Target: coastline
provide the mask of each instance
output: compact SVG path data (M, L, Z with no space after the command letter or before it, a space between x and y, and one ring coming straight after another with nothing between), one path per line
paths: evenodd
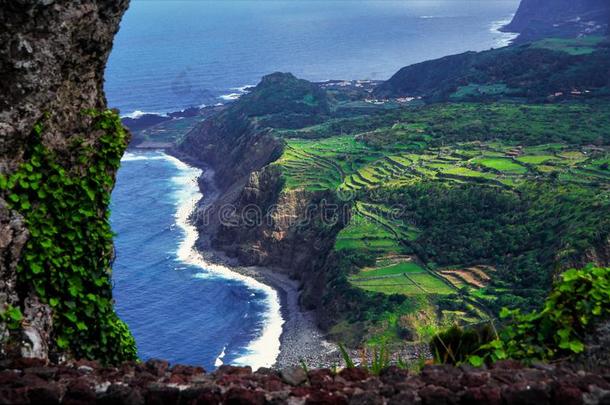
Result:
M196 231L197 240L192 247L203 260L198 264L213 268L219 266L239 276L256 281L274 290L279 300L280 312L282 318L278 352L271 367L282 368L299 365L302 361L309 366L316 367L330 367L341 362L341 357L336 345L325 340L323 332L316 326L314 311L304 311L299 304L299 282L290 278L277 269L268 268L257 266L240 266L235 259L231 259L221 252L211 248L209 241L210 235L204 232L196 226L194 219L197 212L204 209L215 202L220 196L214 182L214 171L204 163L181 154L174 150L165 150L166 154L187 165L201 170L198 180L199 191L202 196L200 200L192 206L187 221ZM259 338L258 344L263 345L269 343Z

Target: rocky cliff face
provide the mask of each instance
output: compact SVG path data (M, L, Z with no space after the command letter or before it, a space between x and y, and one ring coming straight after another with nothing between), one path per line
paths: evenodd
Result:
M503 29L510 32L517 32L522 33L518 40L523 42L551 36L567 37L576 36L580 34L603 34L607 32L610 21L610 3L606 0L522 0L518 10L512 22Z
M103 72L121 18L128 5L128 0L85 0L76 2L64 0L0 0L0 173L5 177L16 171L23 162L34 141L32 135L35 124L44 120L43 146L58 156L66 171L86 169L70 151L75 139L93 145L105 133L91 128L93 118L81 114L86 109L104 110L107 106L103 90ZM53 312L48 304L43 304L31 285L20 283L16 271L24 246L31 237L23 216L7 204L7 193L0 195L0 313L10 307L20 309L25 318L19 327L21 340L17 339L16 344L10 347L2 345L3 355L9 349L26 356L47 358L52 343L53 325ZM2 324L0 329L4 343L7 336L6 324Z
M215 172L214 180L219 189L217 199L198 216L199 231L208 237L213 247L239 260L241 264L273 267L303 281L307 290L313 290L313 284L318 278L311 277L312 273L320 270L339 230L347 218L345 204L333 192L311 192L299 190L284 190L280 168L272 164L283 153L284 141L273 133L274 126L283 128L298 127L313 123L328 113L329 109L325 94L315 85L288 74L276 73L264 78L252 92L217 116L205 121L187 135L176 151L211 166ZM323 220L323 215L339 214L336 222ZM316 296L320 300L323 285L317 285ZM312 299L307 301L310 307L315 306L316 300Z
M282 190L282 179L278 168L274 166L267 166L258 171L252 172L248 180L235 201L230 214L223 216L223 220L212 240L213 246L237 258L245 265L260 265L281 268L297 279L305 280L315 271L321 267L334 241L335 235L342 226L346 209L342 202L332 192L311 192L300 190ZM335 215L337 221L327 221L328 217ZM308 285L312 280L307 280Z

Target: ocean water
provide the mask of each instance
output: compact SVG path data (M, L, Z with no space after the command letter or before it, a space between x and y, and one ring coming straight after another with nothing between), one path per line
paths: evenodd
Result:
M110 106L117 108L125 115L139 111L162 113L197 105L225 102L242 95L244 86L256 84L263 75L277 71L288 71L309 80L344 79L385 79L404 65L468 50L481 50L504 45L514 36L497 32L497 28L509 21L520 0L405 0L275 1L271 0L233 1L169 1L133 0L119 31L107 68L105 86ZM160 152L127 153L122 161L111 205L117 255L113 268L114 292L117 311L134 333L141 359L162 358L175 362L199 364L210 370L223 363L248 364L254 367L271 365L278 354L282 321L277 294L270 288L220 267L208 265L191 249L197 235L186 219L200 195L195 179L200 172Z
M196 202L201 197L195 180L201 172L161 152L126 153L123 158L111 204L111 223L115 232L116 258L113 269L114 295L117 313L130 327L137 341L139 356L144 359L161 358L177 363L202 365L209 370L221 364L247 364L255 367L272 365L278 353L282 322L278 297L274 290L255 281L236 274L223 267L207 264L192 248L196 238L196 230L186 221Z
M319 81L331 79L387 79L401 67L429 59L470 50L482 50L505 45L514 36L498 32L497 28L508 22L518 6L519 0L276 0L165 1L133 0L123 20L107 67L105 87L110 104L126 115L139 111L162 113L193 106L215 104L239 95L243 86L256 84L263 75L278 71L291 72L299 77Z

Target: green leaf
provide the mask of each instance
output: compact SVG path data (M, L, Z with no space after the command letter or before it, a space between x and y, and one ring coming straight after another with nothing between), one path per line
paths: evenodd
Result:
M514 312L505 307L503 307L500 312L499 314L500 318L504 319L511 316L513 313Z
M569 282L575 280L579 277L579 272L575 269L570 269L562 274L562 278L564 282Z
M67 339L65 337L61 336L57 338L57 346L62 349L64 349L68 347L69 343Z
M29 267L33 274L38 274L42 273L44 269L43 268L39 263L36 263L32 262L34 263L30 263Z
M469 357L468 360L471 365L475 367L480 367L484 364L484 360L480 356L474 355L473 355Z
M18 322L22 320L23 318L23 316L19 308L11 307L6 311L11 319Z
M575 340L571 342L570 342L569 346L570 350L574 352L575 353L582 353L580 352L584 351L584 345L582 342Z
M77 317L75 313L70 311L71 312L68 312L64 313L64 316L72 322L76 322L77 321Z

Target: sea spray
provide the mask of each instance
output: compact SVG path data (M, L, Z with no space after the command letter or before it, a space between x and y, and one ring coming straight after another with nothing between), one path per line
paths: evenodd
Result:
M506 32L501 31L502 28L507 25L513 20L514 14L511 14L510 16L502 20L494 21L490 24L490 32L498 37L495 38L498 47L502 47L509 46L519 35L518 33Z
M195 276L199 278L204 278L208 275L215 275L230 280L238 280L253 289L261 291L266 295L266 302L267 310L264 316L264 325L257 338L252 341L246 348L246 353L234 361L234 364L249 365L254 369L273 365L280 351L280 338L284 321L281 314L280 302L277 292L272 288L254 279L232 271L228 267L206 262L200 253L196 250L195 245L198 235L196 227L190 223L189 218L196 208L198 201L202 198L197 181L202 171L168 155L161 155L166 159L172 162L181 173L172 180L184 190L177 196L179 205L176 214L176 223L184 232L184 238L178 248L177 256L182 262L201 268L202 272ZM221 355L216 360L221 360Z

